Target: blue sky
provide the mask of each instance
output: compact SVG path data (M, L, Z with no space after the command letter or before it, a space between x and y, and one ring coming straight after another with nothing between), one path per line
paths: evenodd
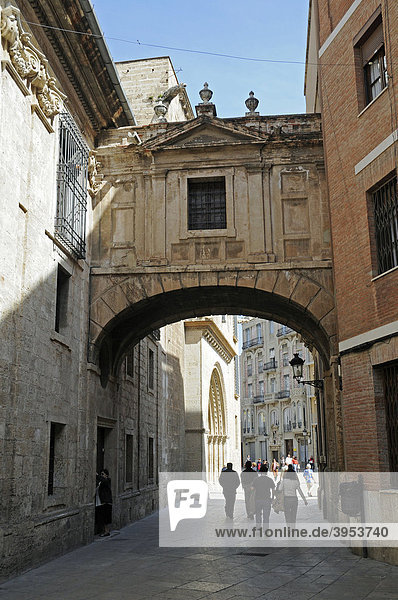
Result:
M288 64L247 61L150 47L143 44L152 44L272 60L305 61L308 0L254 0L247 2L235 0L202 0L198 2L186 0L116 0L93 0L94 8L114 61L134 59L166 55L170 56L180 82L185 83L193 108L200 100L198 93L206 80L214 93L212 101L216 104L218 117L243 116L246 110L244 102L252 89L260 102L258 109L261 115L300 113L305 111L303 91L304 87L304 64ZM109 38L120 38L141 44L116 41Z

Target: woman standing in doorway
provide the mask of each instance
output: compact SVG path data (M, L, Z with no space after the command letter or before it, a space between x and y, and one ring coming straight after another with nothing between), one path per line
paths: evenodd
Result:
M97 474L96 506L98 522L101 532L101 537L110 536L110 525L112 522L112 503L111 480L109 476L109 472L107 469L103 469L99 475Z

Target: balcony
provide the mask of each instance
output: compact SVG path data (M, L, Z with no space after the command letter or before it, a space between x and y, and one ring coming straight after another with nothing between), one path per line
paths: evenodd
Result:
M263 371L265 371L276 370L278 365L277 361L273 358L268 362L263 365Z
M251 348L255 346L262 346L263 344L263 338L261 335L260 337L256 337L245 341L243 342L242 349L244 350L248 348Z
M278 399L289 398L290 396L290 390L288 389L286 390L281 390L277 392L276 391L275 398Z
M160 341L160 329L154 329L150 334L150 335L154 341Z
M253 398L253 402L254 404L263 403L265 402L265 395L263 394L259 394L261 395L257 395Z
M277 337L280 337L288 335L291 333L294 333L294 331L290 328L286 326L281 326L283 327L278 328L277 333Z
M243 430L243 434L246 435L253 435L254 431L254 428L247 427L245 428L244 426Z
M293 430L300 431L303 429L303 422L301 421L297 421L292 423Z

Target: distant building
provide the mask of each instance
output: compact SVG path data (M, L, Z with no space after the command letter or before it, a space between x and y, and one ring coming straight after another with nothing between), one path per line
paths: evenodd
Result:
M311 456L317 457L316 437L317 417L316 398L309 385L303 386L293 380L291 367L289 362L296 351L305 361L304 379L311 380L314 366L312 355L300 340L299 335L288 327L274 322L256 318L241 321L242 333L242 352L240 358L241 384L242 453L244 462L249 455L251 460L255 461L259 459L271 461L275 458L279 462L282 456L297 456L302 467Z

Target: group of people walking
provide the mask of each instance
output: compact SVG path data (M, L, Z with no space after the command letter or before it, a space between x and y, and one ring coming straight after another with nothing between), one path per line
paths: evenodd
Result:
M268 465L265 460L257 470L257 465L253 468L252 462L247 460L240 477L233 467L232 463L227 463L227 467L222 470L218 481L222 487L225 500L225 512L228 519L233 519L237 490L241 482L243 488L247 517L252 520L256 519L256 524L262 524L266 529L268 526L272 506L276 512L284 511L286 523L293 526L296 521L298 506L298 493L306 505L308 504L306 497L301 489L298 475L294 468L292 463L284 465L279 482L277 484L274 478L268 475ZM311 496L311 492L314 481L313 471L308 463L303 474L307 485L308 495ZM272 464L272 472L275 472Z

